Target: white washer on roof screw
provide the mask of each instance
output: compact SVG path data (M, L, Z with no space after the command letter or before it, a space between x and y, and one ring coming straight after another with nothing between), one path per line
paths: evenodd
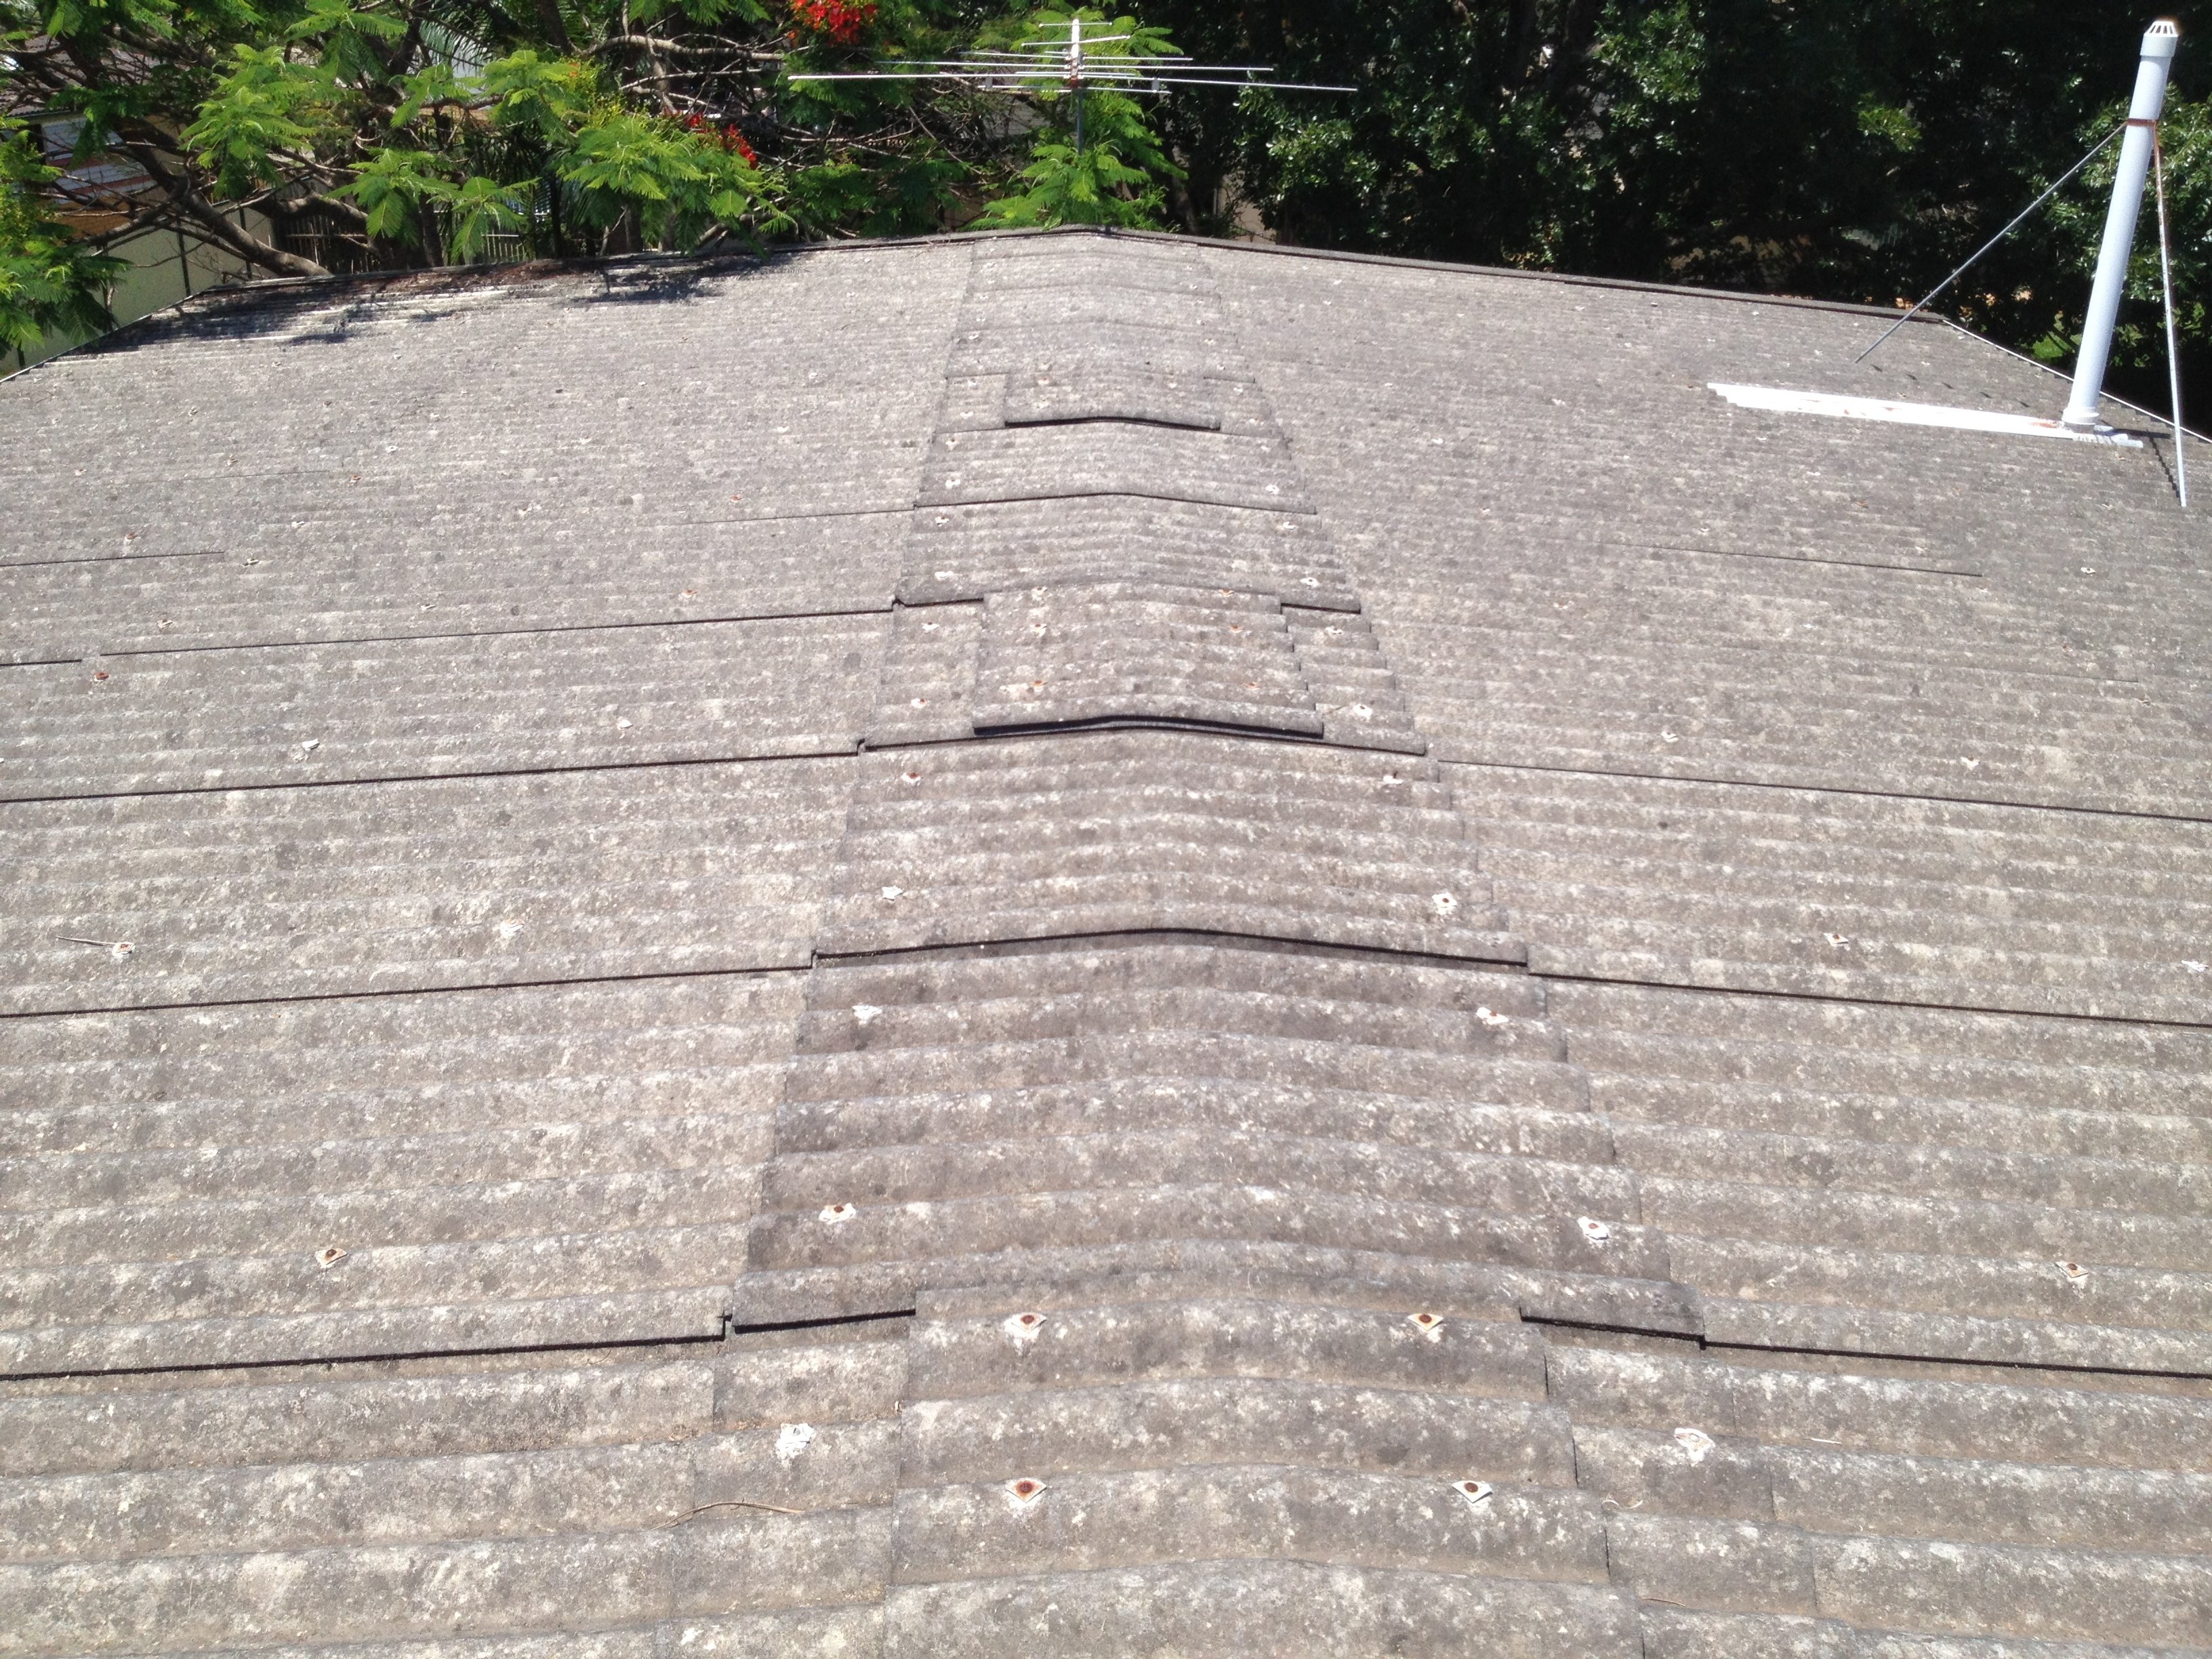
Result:
M2085 1282L2089 1276L2088 1269L2078 1262L2062 1259L2053 1264L2072 1283L2078 1285Z
M1674 1438L1691 1463L1698 1465L1715 1448L1716 1443L1711 1436L1695 1427L1679 1427L1674 1431Z
M1501 1028L1510 1024L1510 1017L1495 1012L1485 1005L1474 1010L1474 1016L1478 1022L1487 1027L1493 1029Z
M825 1206L819 1212L819 1219L825 1224L836 1225L847 1222L856 1214L856 1206L849 1202L840 1202Z
M816 1431L811 1425L801 1422L782 1425L775 1447L780 1461L789 1463L807 1450L816 1437Z
M1594 1244L1602 1245L1609 1240L1612 1235L1611 1228L1604 1222L1585 1216L1577 1217L1577 1224L1586 1238Z
M882 1012L880 1006L865 1004L853 1005L851 1011L857 1024L865 1025L870 1023Z
M1449 916L1458 908L1458 900L1455 895L1448 891L1439 891L1431 896L1431 905L1440 916Z
M1470 1507L1480 1509L1487 1504L1494 1492L1494 1486L1490 1483L1476 1480L1461 1480L1452 1483L1455 1489Z
M1036 1341L1046 1322L1046 1316L1036 1311L1023 1311L1010 1316L1000 1323L1002 1330L1014 1344L1018 1352L1024 1352Z

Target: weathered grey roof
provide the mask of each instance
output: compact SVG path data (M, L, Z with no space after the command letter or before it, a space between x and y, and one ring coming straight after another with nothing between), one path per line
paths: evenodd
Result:
M2203 700L2212 542L2174 503L2164 441L2131 450L1731 409L1716 380L2049 413L2055 378L1936 323L1853 363L1883 319L1849 309L1135 237L1069 234L814 250L763 263L307 284L207 299L0 386L0 1654L263 1650L404 1656L1457 1654L2098 1659L2212 1647L2212 757Z

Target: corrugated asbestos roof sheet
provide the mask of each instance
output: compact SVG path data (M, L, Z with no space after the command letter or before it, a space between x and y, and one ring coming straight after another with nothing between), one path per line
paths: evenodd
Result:
M2055 379L1933 323L1853 365L1880 319L1841 308L1075 233L807 252L766 263L335 283L211 298L0 387L0 1653L318 1652L398 1659L796 1654L2098 1659L2212 1650L2212 757L2203 697L2212 544L2168 488L2168 454L1732 410L1712 380L2048 412Z

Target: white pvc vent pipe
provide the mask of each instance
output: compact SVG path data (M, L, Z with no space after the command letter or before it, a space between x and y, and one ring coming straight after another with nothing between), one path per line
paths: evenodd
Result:
M2098 428L2102 387L2124 290L2141 203L2152 157L2154 134L2162 113L2171 64L2178 47L2179 30L2172 20L2159 20L2146 33L2081 345L2070 398L2062 419L2067 427L2081 429Z

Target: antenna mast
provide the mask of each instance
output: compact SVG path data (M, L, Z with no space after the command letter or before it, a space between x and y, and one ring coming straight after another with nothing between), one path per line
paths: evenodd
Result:
M1010 50L980 50L958 59L895 61L878 70L792 75L792 82L849 81L947 81L966 84L985 92L1033 96L1063 90L1073 96L1075 149L1079 156L1084 149L1085 94L1094 86L1134 96L1160 96L1175 86L1262 87L1279 91L1351 92L1352 86L1279 82L1265 78L1273 73L1272 65L1208 65L1179 54L1099 52L1097 48L1129 42L1135 37L1128 33L1085 36L1079 14L1062 22L1040 24L1043 30L1066 29L1066 38L1024 40Z

